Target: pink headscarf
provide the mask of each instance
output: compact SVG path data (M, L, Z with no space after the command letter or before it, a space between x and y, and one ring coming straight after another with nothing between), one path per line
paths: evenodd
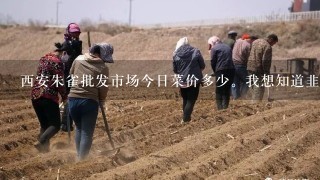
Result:
M218 43L221 42L220 38L216 36L213 36L208 39L208 44L209 44L213 46Z
M210 51L212 47L218 43L222 42L221 41L220 38L216 36L213 36L208 39L209 49L208 47L209 51Z

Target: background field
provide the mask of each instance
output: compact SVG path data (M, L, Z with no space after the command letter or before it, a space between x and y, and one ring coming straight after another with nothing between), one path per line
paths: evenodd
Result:
M55 179L60 168L60 179L264 179L269 176L275 179L320 179L320 108L320 95L319 88L271 88L271 94L275 101L252 104L250 100L232 101L229 109L221 111L216 110L213 91L214 87L202 88L190 124L180 125L182 101L177 88L158 88L154 85L149 88L142 87L134 88L125 87L119 88L111 87L106 105L107 115L113 138L117 146L122 146L119 156L113 158L100 152L111 148L105 132L100 113L94 136L93 147L89 159L82 162L75 162L75 146L73 142L73 131L71 146L67 145L68 139L66 133L60 132L52 139L50 152L46 154L38 154L32 144L36 141L39 125L29 98L30 88L21 88L21 74L34 74L39 57L53 49L53 42L62 41L63 29L50 29L38 27L2 27L0 31L0 63L1 70L0 85L0 179ZM233 29L241 32L249 32L263 37L270 33L278 33L280 41L274 48L274 56L276 60L301 57L320 58L319 47L319 22L311 22L286 23L247 25L234 27L224 26L141 30L143 29L134 29L130 32L111 35L99 30L91 33L93 42L111 42L115 48L115 64L110 65L111 74L123 74L130 73L155 75L164 73L171 74L171 57L177 40L184 35L190 37L191 44L199 48L208 61L206 40L209 36L218 35L224 38L227 31ZM87 49L86 33L82 33L81 38L84 42L84 53ZM285 60L273 63L279 68L285 68ZM212 72L207 62L206 73Z

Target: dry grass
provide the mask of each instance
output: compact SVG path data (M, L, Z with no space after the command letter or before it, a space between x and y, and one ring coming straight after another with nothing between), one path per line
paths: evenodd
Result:
M30 20L28 22L28 29L35 31L44 31L48 29L49 28L45 27L46 23L41 23L43 22Z
M319 21L304 21L296 23L284 23L262 24L227 26L197 27L189 28L171 28L163 29L159 28L149 29L132 29L126 26L118 26L111 24L101 24L94 29L90 29L90 24L81 26L82 32L80 38L83 42L83 48L85 53L88 49L86 30L93 30L91 33L91 43L102 42L108 42L114 45L115 51L114 56L115 60L171 60L174 48L178 39L184 36L188 36L191 44L200 49L206 60L210 58L207 49L207 39L213 35L217 35L222 39L226 38L226 32L232 29L237 31L241 34L246 32L261 37L265 37L272 32L278 35L280 41L274 48L274 59L281 59L297 57L314 57L320 59L320 52L317 50L320 45L320 35L319 33L320 25ZM55 42L62 42L64 29L51 28L47 29L43 29L36 24L32 28L22 27L21 26L0 28L0 59L5 60L37 60L46 53L53 50Z
M80 22L80 26L83 31L98 32L102 32L109 35L114 36L118 34L124 33L128 33L132 31L137 28L129 27L131 26L115 23L104 23L96 25L89 20L87 19L85 19Z

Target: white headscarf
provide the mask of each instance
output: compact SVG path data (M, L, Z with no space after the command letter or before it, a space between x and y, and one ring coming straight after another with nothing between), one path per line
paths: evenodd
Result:
M189 44L187 37L184 37L180 39L177 43L175 50L176 51L182 46L188 44Z

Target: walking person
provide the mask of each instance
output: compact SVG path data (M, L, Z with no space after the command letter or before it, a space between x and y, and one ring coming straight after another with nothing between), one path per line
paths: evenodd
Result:
M270 73L270 69L272 61L272 46L278 42L278 38L276 34L271 34L265 39L258 39L253 42L249 57L247 66L249 75L250 78L251 76L251 83L252 81L252 77L255 76L260 79L259 80L257 85L252 85L252 99L254 102L261 101L263 98L265 89L264 89L262 77L265 75L269 75Z
M222 42L227 45L231 48L231 52L233 50L235 42L236 42L236 38L238 34L236 31L230 30L232 31L229 31L227 35L228 35L227 39L226 39ZM209 54L211 54L212 45L209 42ZM214 71L211 75L213 78L215 75Z
M222 42L226 44L232 49L230 50L233 50L236 39L236 38L238 34L236 31L231 30L231 31L228 32L228 38Z
M177 43L176 48L174 52L173 59L173 69L174 73L180 77L179 80L180 93L183 99L183 107L182 105L183 113L183 118L181 123L187 123L191 121L191 115L196 101L198 97L200 85L203 77L202 71L205 69L205 63L200 51L189 44L187 37L185 37L180 39Z
M81 31L79 25L75 23L71 23L67 26L66 30L66 32L64 35L64 40L63 45L67 47L68 47L68 52L67 50L64 57L62 60L64 64L64 74L67 94L69 94L70 90L71 87L68 86L68 82L69 80L70 82L71 78L69 75L70 69L74 61L78 56L82 54L82 42L79 38ZM65 104L62 115L61 130L67 132L68 130L67 125L67 121L71 122L70 123L70 129L72 132L73 128L72 123L72 119L69 114L68 109L68 104Z
M251 36L248 34L243 34L241 38L238 39L235 43L232 53L233 62L235 67L235 74L231 90L232 94L232 95L235 100L241 97L245 98L246 95L248 90L247 80L248 76L247 68L247 64L250 53L251 47L252 42L257 39L255 36Z
M68 96L69 109L71 117L74 121L76 127L75 136L75 141L77 153L78 160L84 160L88 155L92 144L94 131L98 114L99 100L103 105L107 96L108 89L107 84L108 83L109 71L108 67L106 63L113 63L113 59L112 56L113 52L113 48L110 44L102 43L100 44L96 44L91 47L88 53L78 56L71 67L70 74L79 77L89 77L85 80L79 81L72 87Z
M232 59L232 53L231 48L227 45L221 42L219 38L216 36L212 36L214 37L209 38L208 43L211 47L211 66L215 74L216 78L216 100L217 108L218 110L227 109L229 105L230 97L231 86L233 81L234 75L234 65Z
M64 76L63 71L63 64L61 61L62 53L68 49L60 44L56 44L57 49L53 52L47 54L40 59L37 71L37 77L32 88L31 94L32 104L38 118L40 125L40 132L38 137L38 141L34 144L35 148L40 152L49 152L50 140L60 129L60 122L61 124L59 105L59 98L58 94L60 94L64 103L66 102L67 96L65 87L59 83L63 84L63 80Z

